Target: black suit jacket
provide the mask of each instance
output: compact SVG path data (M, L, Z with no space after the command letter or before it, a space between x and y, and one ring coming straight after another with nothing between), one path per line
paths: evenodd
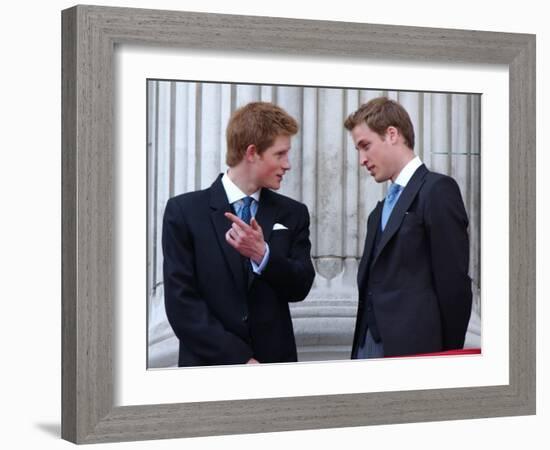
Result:
M379 202L369 217L364 251L358 272L359 304L351 358L357 357L358 346L362 345L366 332L368 315L373 314L383 344L385 356L393 356L441 351L462 348L470 316L472 299L471 282L468 272L469 258L468 219L457 183L451 177L431 172L423 164L415 172L396 203L385 229L376 244L376 234L379 228L383 202ZM366 304L371 305L368 312Z
M263 363L297 361L295 341L288 302L303 301L310 289L315 276L310 256L309 215L305 205L266 189L262 190L256 217L270 248L269 262L260 276L252 273L249 262L226 242L225 235L232 224L223 214L232 211L222 184L220 175L210 188L177 196L168 201L164 215L162 242L164 257L164 285L166 313L170 324L179 340L179 366L190 366L246 363L252 357ZM274 223L284 224L288 229L273 230Z

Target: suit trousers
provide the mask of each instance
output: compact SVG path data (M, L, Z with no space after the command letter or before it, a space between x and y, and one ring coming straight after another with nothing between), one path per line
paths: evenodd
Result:
M369 328L367 330L365 341L362 346L359 347L357 353L357 359L380 358L384 358L384 352L383 345L381 341L377 343L374 339Z

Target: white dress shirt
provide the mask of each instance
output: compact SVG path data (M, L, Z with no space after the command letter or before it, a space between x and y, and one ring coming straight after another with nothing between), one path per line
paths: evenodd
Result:
M232 181L226 173L222 177L222 184L229 202L234 208L236 214L240 217L242 209L244 205L243 199L248 196L241 191L239 187ZM267 243L265 243L265 251L264 256L260 264L256 264L251 258L250 260L253 271L257 274L261 274L268 262L269 258L269 247ZM258 209L261 192L261 188L249 196L254 199L250 207L251 217L255 217Z

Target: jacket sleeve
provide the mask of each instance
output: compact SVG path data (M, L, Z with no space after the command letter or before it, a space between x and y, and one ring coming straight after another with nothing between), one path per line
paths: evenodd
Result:
M314 279L315 273L311 259L311 244L309 238L309 226L310 222L309 215L306 205L301 204L298 214L298 220L296 228L293 232L291 247L287 254L283 254L279 249L270 247L270 257L265 269L262 273L261 278L268 282L274 291L278 294L279 298L283 298L288 301L295 302L303 300L308 294Z
M181 343L201 361L205 364L229 364L246 363L253 355L250 346L238 336L226 330L218 318L212 314L205 299L201 295L201 290L196 277L195 253L193 237L185 219L185 213L175 199L170 199L167 204L164 215L162 237L165 305L168 321Z
M468 219L458 185L455 180L449 177L443 177L433 184L427 208L426 220L428 239L430 247L432 264L432 275L440 310L442 325L444 350L459 349L463 347L471 311L472 297L471 280L468 274L469 256Z

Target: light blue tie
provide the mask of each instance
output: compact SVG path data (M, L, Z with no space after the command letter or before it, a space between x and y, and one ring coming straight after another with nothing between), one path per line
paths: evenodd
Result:
M381 227L382 231L384 230L392 211L399 196L399 192L402 190L402 186L395 183L391 185L385 200L382 213L381 220Z
M246 197L242 199L243 203L243 206L241 210L241 215L240 213L241 218L245 223L250 224L251 216L251 204L254 198L250 197Z

